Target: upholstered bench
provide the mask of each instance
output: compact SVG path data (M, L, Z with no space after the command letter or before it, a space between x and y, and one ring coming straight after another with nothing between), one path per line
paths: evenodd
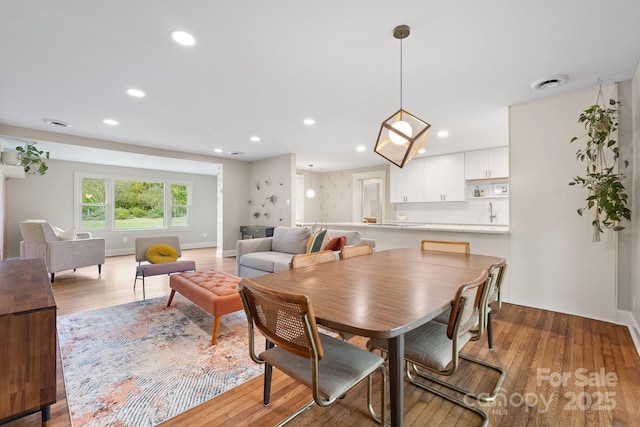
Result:
M214 322L212 334L211 344L216 345L221 319L223 315L243 309L242 303L237 288L240 278L220 271L211 270L205 272L199 271L187 273L175 274L170 277L170 286L172 290L166 307L170 306L176 292L178 292L207 312L214 316Z

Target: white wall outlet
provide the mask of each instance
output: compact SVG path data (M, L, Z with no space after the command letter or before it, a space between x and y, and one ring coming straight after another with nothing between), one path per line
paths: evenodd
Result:
M203 233L203 237L207 238L205 237L207 237L207 233Z
M632 311L635 311L636 309L636 296L634 296L632 302Z
M128 242L128 237L123 237L123 242L126 242L124 243Z

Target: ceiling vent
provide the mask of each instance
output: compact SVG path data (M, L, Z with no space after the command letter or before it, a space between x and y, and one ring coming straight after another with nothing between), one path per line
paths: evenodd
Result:
M50 119L43 119L44 122L51 125L61 127L69 127L70 125L66 122L58 120Z
M569 80L568 76L564 75L557 75L553 76L538 80L531 84L531 87L536 90L543 90L557 87L565 83Z

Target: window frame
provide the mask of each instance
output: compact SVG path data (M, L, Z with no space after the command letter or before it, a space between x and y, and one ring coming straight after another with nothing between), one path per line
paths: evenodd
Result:
M143 231L174 230L193 230L193 181L138 176L94 174L76 172L74 182L74 222L76 230L94 232L120 232ZM115 181L129 181L163 183L163 226L151 228L137 228L115 229ZM82 202L82 185L84 179L91 179L104 180L105 186L105 203L100 205L105 207L105 229L83 229L82 208L87 204ZM181 185L186 187L187 195L187 205L174 205L186 208L187 212L187 225L174 225L172 218L173 199L171 189L173 185Z

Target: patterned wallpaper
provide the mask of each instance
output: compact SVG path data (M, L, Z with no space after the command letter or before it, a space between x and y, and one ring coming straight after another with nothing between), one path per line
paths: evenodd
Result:
M320 216L319 221L334 222L352 222L353 180L351 171L339 171L319 174L321 183L321 188L319 193L322 198L320 206Z

